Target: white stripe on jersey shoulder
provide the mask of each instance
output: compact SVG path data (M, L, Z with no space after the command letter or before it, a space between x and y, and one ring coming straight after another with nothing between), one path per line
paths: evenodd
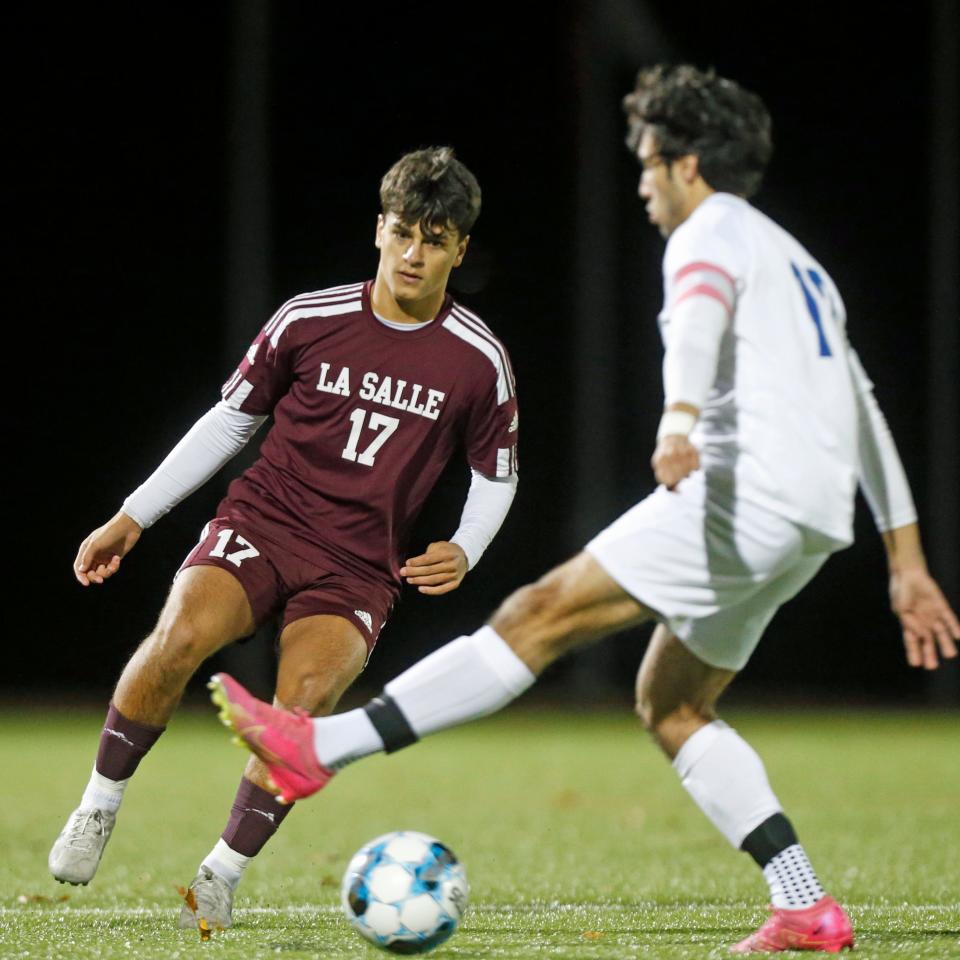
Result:
M322 309L325 305L349 302L355 302L359 305L354 309L360 309L361 295L364 283L357 283L300 294L285 302L266 325L263 332L268 336L272 336L277 326L281 324L291 310L301 309L309 304L313 306L317 315L331 315ZM349 309L334 312L351 312Z
M467 325L479 333L484 334L499 351L503 359L511 384L511 390L515 394L515 378L509 356L503 344L492 331L476 314L456 302L452 309L453 313Z
M493 365L497 373L498 402L501 403L515 395L515 384L512 370L505 348L479 319L455 306L443 323L444 327L485 354Z
M241 371L238 368L224 384L221 389L222 396L226 397L236 386L242 377Z
M227 406L239 410L246 399L253 390L253 384L245 379L242 379L232 394L225 389L223 395L223 399Z

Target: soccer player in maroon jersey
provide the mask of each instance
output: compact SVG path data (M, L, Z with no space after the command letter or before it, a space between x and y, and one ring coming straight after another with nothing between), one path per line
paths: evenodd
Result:
M176 577L155 629L141 644L123 671L111 700L91 780L49 855L49 869L60 882L87 884L97 869L129 779L162 732L192 675L206 658L276 616L280 621L277 704L326 715L364 667L404 580L427 595L440 595L456 589L500 527L514 497L517 475L517 407L512 369L505 348L481 320L446 293L450 274L463 260L482 200L477 180L448 148L430 148L403 156L383 178L375 242L380 254L376 279L300 295L285 303L268 322L222 390L222 399L191 430L114 517L84 540L74 563L75 576L83 586L106 583L145 529L204 482L243 447L270 414L274 421L255 463L234 482ZM231 925L233 891L246 867L290 811L268 791L265 766L254 758L244 773L223 836L203 862L192 886L198 910L183 909L181 924ZM464 445L473 478L457 532L403 561L412 524L441 472L459 445Z

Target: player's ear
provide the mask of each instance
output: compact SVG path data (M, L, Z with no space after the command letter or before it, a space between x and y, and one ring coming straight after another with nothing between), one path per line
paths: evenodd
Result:
M462 262L469 244L470 236L468 235L459 240L456 257L454 263L454 267L459 267Z
M680 169L681 176L685 183L692 184L700 176L699 163L699 156L696 154L687 154L681 157L676 161Z
M377 216L377 224L375 234L375 247L380 249L382 245L382 236L385 224L385 220L382 213Z

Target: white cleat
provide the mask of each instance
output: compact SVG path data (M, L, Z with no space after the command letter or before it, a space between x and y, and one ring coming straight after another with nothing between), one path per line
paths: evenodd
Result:
M62 883L85 886L95 875L105 847L116 823L116 814L98 809L90 810L77 809L72 814L52 847L48 859L48 866L55 879Z
M232 913L233 891L227 882L202 864L190 886L196 905L195 911L185 902L182 908L179 919L179 928L199 928L203 920L207 930L225 929L232 926Z

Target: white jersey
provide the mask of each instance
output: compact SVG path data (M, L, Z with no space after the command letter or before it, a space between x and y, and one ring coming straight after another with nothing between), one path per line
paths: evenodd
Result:
M681 302L705 295L714 311L718 300L728 311L715 362L715 375L691 439L699 449L706 476L724 474L724 489L732 483L734 499L749 501L842 544L851 542L854 499L859 470L858 435L858 392L862 391L851 364L845 329L845 311L839 292L826 271L796 239L744 200L727 193L711 194L670 237L664 257L665 306L658 319L668 356L671 348L671 319Z

